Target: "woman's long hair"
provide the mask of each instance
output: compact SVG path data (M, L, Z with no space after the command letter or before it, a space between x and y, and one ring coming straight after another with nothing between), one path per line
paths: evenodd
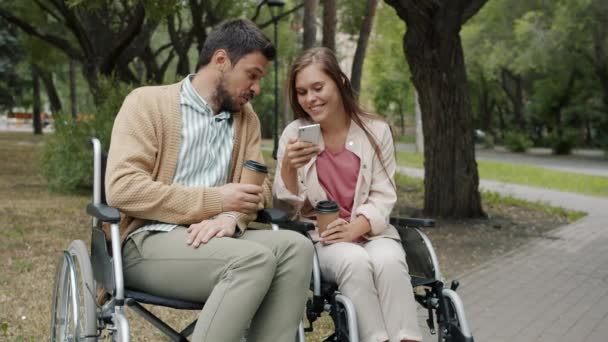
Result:
M352 88L350 81L347 76L343 73L332 50L323 47L309 49L305 51L295 60L290 69L288 81L288 88L290 104L295 114L296 118L303 118L312 121L311 118L301 106L298 101L298 97L295 84L298 73L305 68L313 64L319 64L325 74L329 76L337 86L346 113L365 133L381 163L386 172L384 157L377 141L362 119L367 118L385 121L382 117L371 113L363 109L359 103Z

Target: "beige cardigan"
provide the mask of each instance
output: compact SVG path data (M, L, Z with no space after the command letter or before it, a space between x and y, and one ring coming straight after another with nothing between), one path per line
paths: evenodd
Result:
M364 123L374 136L380 147L385 160L386 172L364 132L353 120L351 123L344 147L359 157L360 161L359 175L356 187L351 220L358 215L366 216L371 225L371 232L363 236L368 239L387 237L399 240L399 236L396 230L389 222L390 214L396 202L397 197L394 185L394 176L396 168L394 153L394 146L390 129L387 123L378 119L363 119ZM286 127L281 137L277 157L277 166L273 187L274 207L280 208L286 211L292 219L315 220L314 206L320 201L327 199L327 195L317 179L316 156L306 165L297 171L298 178L299 194L292 194L286 187L281 176L281 167L286 144L290 138L297 138L298 127L313 123L303 119L297 119ZM320 149L324 150L324 143L321 136ZM318 239L315 232L313 239Z
M181 140L180 83L163 86L144 87L136 89L127 96L115 120L113 127L105 177L105 188L108 204L119 209L123 214L121 222L121 242L131 232L147 223L148 220L184 225L196 223L223 212L221 195L217 188L189 187L172 183L177 163ZM233 113L235 129L234 145L230 163L230 172L227 182L239 182L244 161L250 159L262 162L260 122L250 105L246 105L242 112ZM236 213L238 220L238 227L243 231L254 216ZM270 184L268 180L264 186L265 206L270 203Z

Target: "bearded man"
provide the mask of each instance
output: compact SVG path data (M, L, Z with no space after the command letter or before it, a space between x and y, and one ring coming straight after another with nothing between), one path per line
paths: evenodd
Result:
M176 84L138 88L127 96L115 120L111 138L106 175L107 203L123 212L121 231L124 280L127 288L165 297L205 303L193 333L192 341L238 341L249 326L248 341L293 341L303 312L310 278L313 247L309 240L298 234L289 231L247 230L247 224L255 218L256 211L271 202L269 182L263 185L239 184L245 159L262 162L260 121L248 102L260 92L260 82L276 52L274 46L253 23L247 20L231 20L221 24L210 33L201 51L195 73Z

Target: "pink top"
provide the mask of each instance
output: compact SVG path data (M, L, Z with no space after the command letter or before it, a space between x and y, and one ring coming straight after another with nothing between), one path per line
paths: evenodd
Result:
M342 151L335 154L325 150L318 155L316 161L317 175L320 184L327 194L328 198L338 203L340 207L340 217L350 222L360 165L359 157L352 152L344 148Z

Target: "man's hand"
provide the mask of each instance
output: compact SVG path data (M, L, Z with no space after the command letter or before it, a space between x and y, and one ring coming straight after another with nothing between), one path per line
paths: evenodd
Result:
M199 223L190 225L187 229L188 237L186 242L195 248L199 247L201 243L205 244L214 237L231 237L234 235L236 228L236 221L234 218L227 216L222 216L221 214L215 218L206 220Z
M264 189L260 186L252 184L229 183L219 187L222 198L223 211L227 212L230 211L234 211L248 214L252 214L256 213L263 198L262 194Z

